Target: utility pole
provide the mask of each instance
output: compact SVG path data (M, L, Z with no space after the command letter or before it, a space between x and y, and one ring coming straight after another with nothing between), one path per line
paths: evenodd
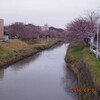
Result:
M100 18L98 18L97 23L97 51L96 58L100 57L99 56L99 30L100 22ZM99 13L100 7L98 7L97 13Z
M97 29L97 51L96 58L98 58L98 54L99 50L98 51L99 47L98 43L99 33L99 22L98 20Z

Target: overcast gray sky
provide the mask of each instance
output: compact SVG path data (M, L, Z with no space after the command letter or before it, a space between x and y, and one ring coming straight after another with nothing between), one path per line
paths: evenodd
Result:
M61 27L61 28L65 28L66 24L73 20L74 19L83 15L86 10L96 10L97 8L100 4L100 0L0 0L0 18L4 19L5 21L5 25L12 24L10 23L18 22L31 23L37 25L42 25L46 23L50 26Z

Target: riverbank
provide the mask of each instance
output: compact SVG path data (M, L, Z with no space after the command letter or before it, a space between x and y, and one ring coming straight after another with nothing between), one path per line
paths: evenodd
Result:
M0 68L5 67L16 62L21 60L25 58L35 54L45 49L47 49L51 47L61 41L61 39L49 38L44 38L35 40L31 41L33 40L26 41L16 40L12 40L0 42Z
M78 46L70 47L67 53L66 57L65 61L66 60L70 69L73 70L73 71L76 75L78 79L78 85L79 89L75 91L79 92L79 100L98 100L100 99L99 95L100 97L100 59L97 59L95 56L95 55L90 54L89 51L89 47L82 45L84 46Z
M37 54L26 59L20 61L14 64L9 66L8 68L4 68L0 69L0 100L78 100L78 98L77 93L72 93L70 88L77 87L77 80L76 78L71 71L67 68L66 69L66 64L64 60L65 54L66 54L67 44L60 42L53 46L49 49L44 50L44 51Z

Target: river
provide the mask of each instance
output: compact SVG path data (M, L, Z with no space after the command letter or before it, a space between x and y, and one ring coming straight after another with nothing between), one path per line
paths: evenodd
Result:
M64 60L68 46L67 44L63 44L61 45L56 47L48 50L46 50L37 54L35 55L37 56L33 56L14 64L10 66L5 69L0 69L0 100L78 100L78 94L71 91L72 88L77 88L77 80L75 76L73 74L67 67L67 65L65 61Z

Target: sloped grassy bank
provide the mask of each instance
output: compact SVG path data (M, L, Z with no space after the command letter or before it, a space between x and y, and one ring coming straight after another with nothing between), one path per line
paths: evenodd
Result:
M79 100L100 100L100 59L97 59L95 56L95 55L90 54L89 51L89 47L88 47L84 45L80 46L77 46L69 47L69 49L66 55L66 58L65 59L68 64L68 66L76 75L78 79L78 85L79 89L81 89L85 92L81 92L80 90L79 95ZM96 87L96 93L95 91L94 87L95 89ZM89 88L89 92L88 90Z
M8 67L7 66L23 59L30 56L35 54L45 49L47 49L51 47L59 42L63 41L62 40L62 39L55 38L51 38L45 39L47 38L41 38L43 39L32 40L26 41L16 40L12 40L0 42L0 68L4 67Z

